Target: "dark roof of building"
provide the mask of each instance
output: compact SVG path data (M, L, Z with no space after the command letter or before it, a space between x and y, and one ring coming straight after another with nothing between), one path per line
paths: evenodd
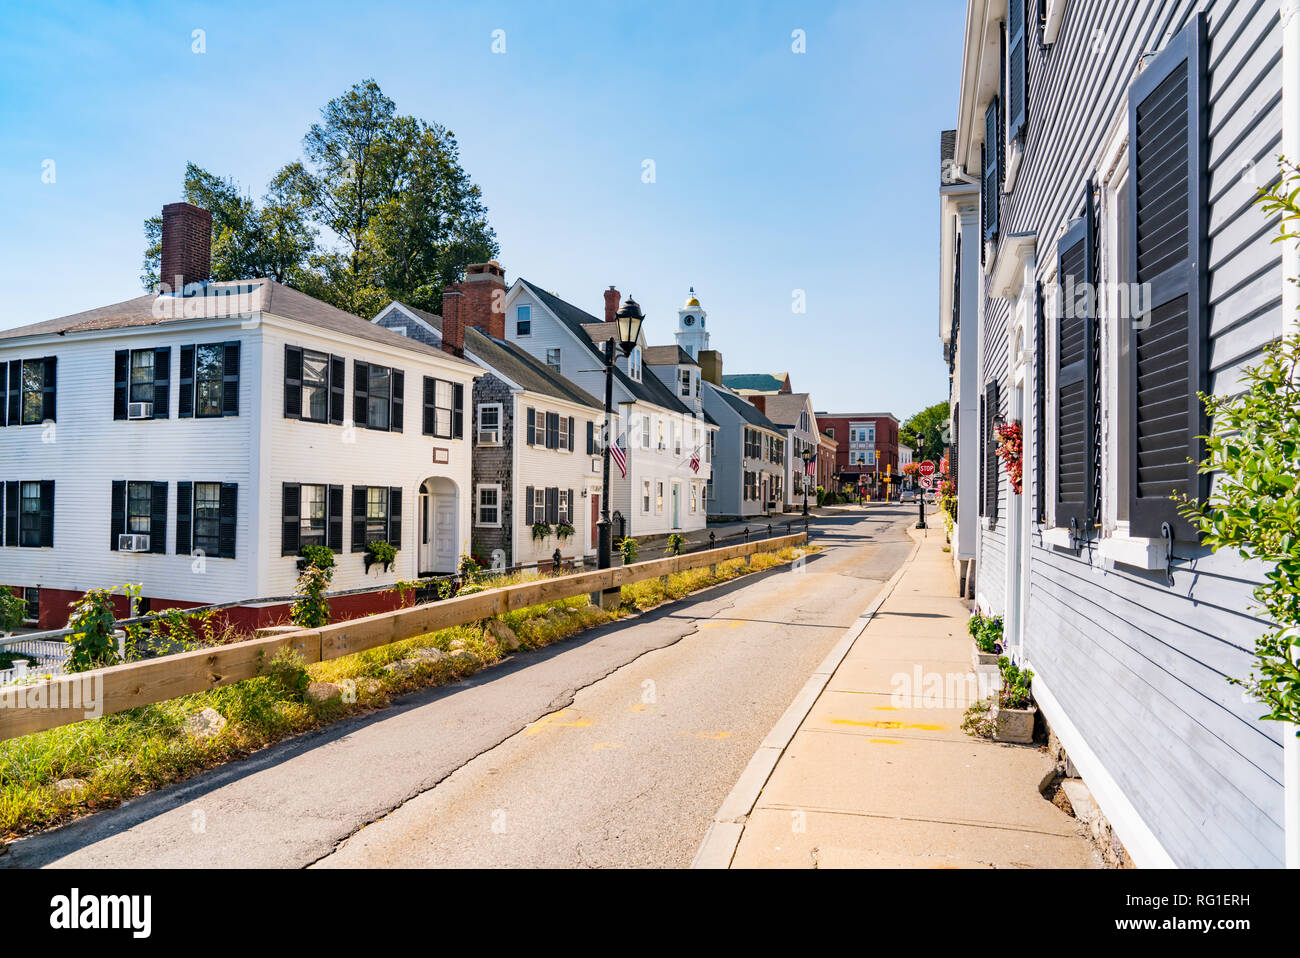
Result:
M784 386L784 378L771 374L763 374L741 374L723 375L722 379L725 386L734 390L749 390L759 392L777 392Z
M781 428L768 419L759 409L738 395L726 388L712 386L722 399L747 422L755 426L776 432L780 432Z
M808 400L808 393L791 393L770 395L764 398L765 413L772 421L788 428L793 428L797 426L801 414L805 411Z
M940 176L941 186L950 186L962 182L953 175L955 171L954 167L956 144L956 130L941 131L940 144L940 157L941 165Z
M685 365L698 366L698 362L684 349L678 345L672 345L646 347L644 351L644 357L646 364L654 366L672 365L677 366Z
M213 294L231 295L236 291L249 296L249 311L261 311L321 328L390 346L438 356L453 362L464 362L436 348L405 337L271 279L260 279L205 284L206 300L216 309L222 298ZM154 316L154 304L160 298L151 293L128 301L26 326L0 331L0 339L34 335L64 334L132 327L162 326L185 319L184 310L178 308L175 315Z
M585 327L589 325L605 326L596 317L544 290L540 287L521 277L519 281L524 283L535 296L572 331L579 341L587 344L592 356L600 363L604 362L603 356ZM644 376L638 383L616 366L615 379L636 398L679 413L690 415L691 411L683 404L654 375Z
M476 356L493 369L525 390L584 405L599 410L603 409L603 403L566 378L560 375L526 351L508 342L494 338L478 327L465 327L465 350ZM398 302L401 307L430 325L442 334L442 317L424 310Z

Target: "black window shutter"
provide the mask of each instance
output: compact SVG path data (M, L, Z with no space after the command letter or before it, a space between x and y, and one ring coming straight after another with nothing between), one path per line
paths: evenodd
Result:
M282 531L281 556L296 555L300 549L301 517L301 486L296 483L282 483Z
M390 430L399 432L403 431L404 421L404 372L393 368L391 376Z
M129 358L130 350L116 350L114 356L114 395L113 416L115 420L127 420L128 410Z
M178 481L177 486L176 521L176 555L189 555L192 551L192 521L193 507L192 482L186 481Z
M525 491L525 495L524 524L528 526L533 525L535 521L534 500L534 487L528 486Z
M1045 522L1047 517L1046 472L1046 380L1047 368L1046 345L1046 318L1044 309L1042 283L1037 283L1036 287L1035 310L1035 428L1034 432L1035 478L1035 515L1038 522Z
M547 487L545 491L545 521L552 523L558 522L558 487Z
M369 367L366 362L354 361L354 407L353 422L358 427L365 427L368 423L368 389Z
M1070 227L1057 244L1057 272L1060 295L1057 312L1056 431L1056 492L1054 525L1059 528L1075 528L1081 536L1089 530L1093 479L1091 459L1094 378L1092 284L1090 233L1086 216Z
M999 99L995 96L986 110L985 125L985 140L983 148L984 163L982 204L984 225L984 238L987 242L997 236L999 228L999 202L1001 189L1000 148L999 144L1001 131Z
M8 426L7 410L8 380L8 373L9 367L7 363L0 361L0 427Z
M343 521L344 487L340 485L330 485L328 489L327 510L328 519L327 536L327 545L333 552L342 554L343 549Z
M574 489L568 489L568 501L566 513L566 521L572 525L574 513Z
M42 421L57 421L57 357L45 357L43 361L44 367Z
M432 436L436 434L436 379L425 376L423 380L423 411L422 434Z
M164 419L169 418L170 370L170 347L163 347L154 349L153 419Z
M45 547L53 547L54 541L55 482L51 480L40 481L39 524L40 546Z
M20 546L19 532L20 489L18 481L8 481L5 485L5 541L8 546ZM114 538L114 549L117 542Z
M237 416L239 411L240 357L240 343L236 341L226 343L224 348L223 397L222 416Z
M1194 538L1197 530L1177 512L1176 494L1200 501L1207 490L1196 465L1204 456L1202 437L1210 428L1198 394L1208 383L1208 348L1206 270L1206 47L1204 15L1198 13L1135 80L1129 91L1129 162L1133 185L1130 191L1130 273L1135 283L1150 287L1150 315L1132 329L1131 365L1129 521L1132 535L1157 538L1166 522L1176 538Z
M463 438L465 432L464 423L465 414L464 401L464 384L456 383L453 387L453 438Z
M150 550L154 554L166 554L166 534L167 512L168 482L153 482L151 493Z
M13 425L21 424L21 360L11 360L9 365L7 407L8 405L8 424Z
M367 486L353 486L352 495L352 520L351 553L364 552L366 535L367 497Z
M183 345L180 351L180 372L178 398L178 417L183 418L193 417L194 411L195 346L191 345Z
M118 550L118 537L125 533L126 521L126 481L116 480L112 482L111 493L110 548L114 551Z
M594 422L588 420L586 424L586 445L587 455L595 455Z
M536 410L530 406L527 410L527 445L536 445Z
M303 362L302 350L298 347L286 345L285 349L284 372L284 417L289 418L301 418L302 412L302 384Z
M236 526L238 487L236 483L222 483L220 488L219 517L218 558L236 558Z
M402 543L402 489L398 487L389 487L388 542L400 551Z
M545 447L549 449L558 449L558 432L559 418L558 413L547 412L545 416Z
M341 425L345 417L345 360L340 357L331 355L329 362L329 420L331 424Z
M1009 141L1015 140L1025 130L1027 107L1026 6L1029 0L1010 0L1008 12L1007 47L1008 126L1007 135Z
M999 410L999 382L995 380L986 384L984 400L984 423L985 427L984 442L984 510L982 514L993 520L997 519L1000 477L995 426Z
M568 451L572 452L575 447L575 418L570 416L567 423Z

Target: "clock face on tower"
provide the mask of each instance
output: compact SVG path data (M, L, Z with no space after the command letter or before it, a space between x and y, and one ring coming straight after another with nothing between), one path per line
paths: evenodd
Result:
M693 326L695 321L694 316L690 315L686 315L683 320L683 324L688 327Z

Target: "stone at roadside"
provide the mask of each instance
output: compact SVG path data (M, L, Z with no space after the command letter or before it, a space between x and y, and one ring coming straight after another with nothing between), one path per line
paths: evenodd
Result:
M415 669L418 663L412 659L401 659L389 663L384 666L384 671L401 676L407 675Z
M454 666L462 668L471 667L476 667L480 664L478 657L468 649L460 648L452 650L450 654L451 661Z
M459 638L452 641L449 645L449 649L454 651L464 649L466 645L465 640Z
M308 686L306 693L307 699L315 702L322 703L342 697L343 690L340 685L329 682L313 681Z
M504 648L510 651L516 651L521 647L521 643L516 634L506 623L498 619L490 619L487 625L487 632Z
M57 781L54 786L56 794L61 797L65 796L69 796L75 800L78 800L84 796L88 788L88 783L84 780L76 778L68 778Z
M412 656L416 659L435 664L445 661L448 657L447 653L435 647L422 647L413 651Z
M210 739L218 735L225 727L228 721L218 711L211 707L207 707L201 711L188 717L185 723L185 731L195 738L202 741Z

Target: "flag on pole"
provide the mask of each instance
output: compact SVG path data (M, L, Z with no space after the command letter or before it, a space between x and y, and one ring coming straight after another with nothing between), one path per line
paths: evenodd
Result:
M611 447L611 456L618 467L623 478L627 477L627 463L623 437L620 433L615 443Z
M812 476L816 475L816 458L815 456L807 461L806 471L807 475Z
M700 452L699 447L696 447L692 452L689 464L694 473L698 473L701 465Z

